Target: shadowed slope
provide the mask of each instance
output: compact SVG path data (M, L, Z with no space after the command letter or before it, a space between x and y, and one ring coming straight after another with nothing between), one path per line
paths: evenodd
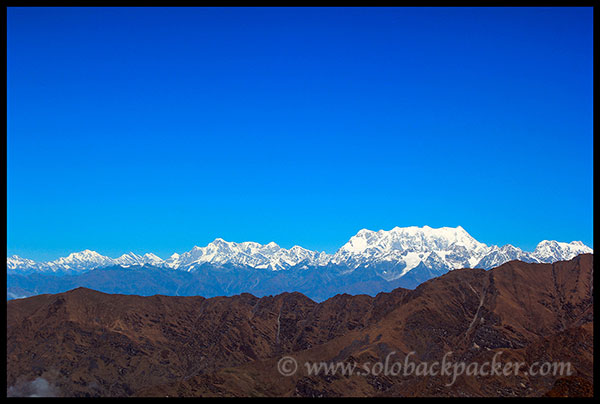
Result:
M83 288L57 295L45 295L8 302L7 386L17 386L43 376L62 395L352 395L543 395L559 377L478 380L464 376L449 388L442 379L380 376L308 376L300 369L293 377L282 377L276 369L280 356L293 355L301 365L305 361L338 361L375 362L396 351L396 361L414 350L416 361L440 360L444 353L453 350L453 360L484 360L498 351L503 351L503 359L530 361L538 357L572 361L579 377L591 381L593 304L592 291L592 255L587 254L569 261L552 264L529 264L513 261L489 271L477 269L456 270L425 283L414 290L399 289L376 297L340 295L318 304L297 292L259 299L248 294L220 298L108 295Z

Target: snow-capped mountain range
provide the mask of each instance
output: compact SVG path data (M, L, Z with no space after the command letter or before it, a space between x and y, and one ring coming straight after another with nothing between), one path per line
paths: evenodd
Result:
M7 257L7 270L11 273L27 273L36 272L62 274L77 273L113 266L127 267L134 266L147 266L192 272L201 267L219 268L224 267L277 271L299 268L335 267L342 273L350 273L362 267L375 269L378 275L387 281L398 279L419 268L441 274L456 268L478 268L489 269L512 260L546 263L570 259L580 254L594 252L591 248L576 240L569 243L545 240L539 243L533 252L527 252L511 245L489 246L476 240L461 227L447 227L437 228L412 226L402 228L396 227L388 231L361 230L334 254L313 251L297 246L285 249L272 242L264 245L253 242L234 243L218 238L204 247L195 247L183 254L174 254L165 261L152 253L141 255L129 253L116 258L110 258L90 250L74 253L54 261L37 262L17 256Z
M200 265L207 264L214 266L225 266L244 267L257 269L282 270L303 264L314 266L326 265L330 256L325 253L308 250L298 246L294 246L289 249L282 248L273 242L264 245L253 242L244 242L240 243L228 242L219 237L205 247L194 247L191 251L181 254L174 254L168 259L164 261L164 265L171 268L190 271Z

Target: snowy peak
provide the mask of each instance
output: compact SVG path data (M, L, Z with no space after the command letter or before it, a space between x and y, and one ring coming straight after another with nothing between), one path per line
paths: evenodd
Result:
M125 267L132 266L142 266L146 265L159 266L163 266L164 262L161 258L151 253L147 253L142 256L131 252L130 253L124 254L118 258L114 259L113 262L114 264Z
M376 232L365 229L361 230L339 249L332 259L332 263L339 265L347 265L352 268L384 262L402 262L402 275L428 259L434 251L437 257L431 257L432 260L441 260L446 269L470 266L479 260L487 250L487 246L477 241L460 226L455 228L447 227L437 228L412 226L403 228L396 227L388 231L380 230Z
M142 261L142 257L132 252L125 254L114 260L117 263L122 266L136 265L137 264Z
M452 248L452 246L462 246L469 249L478 249L485 246L485 244L480 243L471 236L460 226L456 228L444 227L436 229L427 226L421 227L412 226L402 228L396 227L389 231L381 230L376 232L365 229L360 230L357 234L350 239L348 243L341 247L340 251L355 254L362 254L373 248L377 248L379 251L404 250L426 251L439 250L446 250Z
M563 242L544 240L538 244L532 255L534 257L541 262L552 262L565 260L569 260L580 254L589 253L593 253L593 250L589 247L585 245L580 241L573 241L569 243Z
M69 254L67 257L62 257L54 261L45 262L37 264L32 268L43 272L52 272L56 273L69 272L81 272L106 266L113 264L113 260L98 253L87 249L82 251Z
M119 266L123 267L148 265L162 266L164 261L153 254L138 255L132 252L123 255L115 259L104 256L92 250L87 249L80 252L71 253L66 257L57 258L57 260L39 263L32 260L24 259L18 256L14 256L7 259L7 269L16 272L32 272L34 271L60 274L85 272L90 270L112 266Z
M495 246L491 246L483 258L474 266L480 268L489 269L510 261L517 260L525 262L538 262L531 254L509 244L507 244L501 247Z
M113 259L90 250L73 253L53 261L39 263L16 256L7 258L7 270L19 272L35 271L61 273L81 272L109 266L118 266L125 267L146 265L191 271L204 264L216 267L229 267L277 270L288 269L298 265L307 266L323 266L329 262L330 256L325 253L308 250L299 246L294 246L289 249L282 248L273 242L264 245L254 242L230 242L218 238L204 247L194 246L190 251L179 254L174 254L165 261L151 253L140 255L130 252Z
M157 266L159 266L164 264L164 260L152 253L145 253L142 258L145 264Z
M380 276L388 280L396 279L412 272L413 277L419 271L430 274L439 273L458 268L471 268L476 267L489 269L513 260L519 260L525 262L555 262L561 260L569 260L582 253L593 253L592 249L579 242L564 243L553 241L542 241L534 252L527 252L509 244L502 246L489 246L476 240L462 226L437 228L412 226L402 228L397 226L388 231L383 230L375 231L362 229L337 251L331 260L332 264L354 270L360 267L381 268Z
M7 270L26 270L34 267L36 263L32 260L23 258L16 255L7 258Z
M248 267L252 268L276 270L287 269L302 263L313 265L323 260L323 253L319 253L295 246L288 250L281 247L273 242L264 245L254 242L244 242L240 243L230 242L218 238L204 247L195 246L191 251L178 255L174 254L167 262L168 266L174 268L184 268L191 270L198 266L205 264L216 266Z
M489 269L513 260L550 263L562 260L569 260L580 254L594 252L578 240L568 243L545 240L539 243L534 252L527 252L509 244L499 247L494 245L489 246L476 240L462 226L436 228L411 226L375 231L364 229L359 231L333 255L309 250L296 245L287 250L272 242L264 244L253 242L229 242L221 238L217 238L204 247L195 246L190 251L179 254L175 253L165 260L151 253L141 255L131 252L116 258L109 258L91 250L76 252L53 261L39 263L15 255L7 258L7 270L18 273L37 272L62 273L78 273L110 266L147 266L169 268L176 270L193 271L205 265L215 268L236 268L278 271L292 268L333 267L341 274L352 272L359 268L370 268L379 276L389 281L410 274L414 279L435 276L453 269L478 267Z

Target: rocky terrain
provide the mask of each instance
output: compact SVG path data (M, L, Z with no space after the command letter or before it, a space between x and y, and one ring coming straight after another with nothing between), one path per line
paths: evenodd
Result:
M318 303L297 292L257 298L249 294L210 298L195 297L110 295L83 288L53 295L41 295L7 302L7 395L106 396L544 396L592 395L593 391L593 255L584 253L568 261L546 264L511 261L493 269L457 269L428 281L413 290L399 288L376 296L342 294ZM412 352L414 362L439 361L449 351L454 362L484 362L500 352L502 361L567 361L572 364L574 375L459 377L450 386L446 377L370 375L308 375L302 364L323 361L365 364L382 361L393 352L400 361ZM278 372L278 362L287 355L299 363L298 371L289 377Z

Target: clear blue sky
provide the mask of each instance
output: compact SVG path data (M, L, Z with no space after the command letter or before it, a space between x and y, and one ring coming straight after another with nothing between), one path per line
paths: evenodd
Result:
M284 247L301 246L333 252L361 228L376 230L411 225L462 226L477 239L488 244L513 244L530 251L541 239L580 240L592 246L593 29L592 8L318 9L280 9L8 8L8 254L48 260L87 248L113 257L125 252L154 252L163 257L221 238L232 241L276 242Z

